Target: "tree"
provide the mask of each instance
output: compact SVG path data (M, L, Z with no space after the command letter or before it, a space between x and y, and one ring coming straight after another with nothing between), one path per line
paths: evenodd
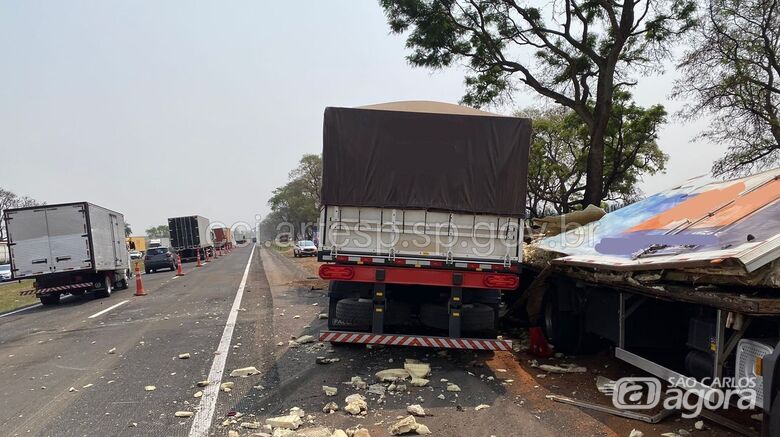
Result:
M319 218L320 195L322 176L322 160L320 156L308 154L302 157L297 167L289 173L289 181L284 185L275 189L268 202L272 211L264 221L262 227L266 236L269 232L276 233L280 232L279 224L285 224L290 228L283 231L292 233L293 238L303 237L310 238Z
M529 162L528 193L528 209L531 217L570 212L580 204L586 187L588 128L573 111L557 108L545 111L528 109L518 115L533 117L534 134ZM659 127L666 121L666 112L660 104L645 109L632 102L630 94L621 91L615 94L615 104L605 136L604 199L619 202L631 202L640 195L636 185L646 173L652 175L664 170L669 157L661 151L657 143Z
M41 205L46 203L44 202L40 202L27 196L20 197L11 191L0 187L0 240L5 240L5 226L4 213L6 209L15 208L21 208Z
M633 72L646 72L660 67L659 61L669 56L670 42L694 25L695 0L625 0L621 2L602 0L564 0L550 3L542 9L511 0L380 0L392 31L396 33L408 32L406 45L413 51L407 58L412 65L433 68L447 67L464 60L473 74L466 77L467 91L462 103L477 107L506 100L519 84L571 110L588 128L586 179L583 203L599 205L606 192L604 175L605 159L605 140L617 89L636 85L629 77Z
M713 172L718 175L740 175L763 169L780 162L780 49L780 0L709 0L706 13L694 35L691 48L685 54L679 66L684 76L676 84L675 92L677 96L694 100L682 112L688 119L707 114L714 120L702 134L703 138L730 145L727 154L713 164Z
M149 238L166 238L170 236L169 228L168 225L158 225L160 226L153 227L146 229L146 233Z
M126 237L128 237L132 235L132 231L131 226L129 223L125 222L124 232Z

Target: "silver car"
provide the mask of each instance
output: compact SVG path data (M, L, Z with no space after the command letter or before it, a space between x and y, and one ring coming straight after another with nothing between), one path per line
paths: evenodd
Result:
M308 240L299 240L295 245L293 249L294 253L294 257L311 256L316 256L318 250L316 245L312 241Z
M11 268L10 264L0 264L0 282L10 281L12 279Z

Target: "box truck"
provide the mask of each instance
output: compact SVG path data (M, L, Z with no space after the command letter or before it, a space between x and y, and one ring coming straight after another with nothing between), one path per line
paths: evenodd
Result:
M114 289L127 289L128 267L128 254L124 236L125 222L122 214L87 202L77 202L6 210L5 218L13 279L35 279L35 291L42 304L49 305L58 303L62 294L80 295L91 290L97 297L108 297Z
M523 118L500 116L460 106L433 102L402 102L358 108L326 108L324 118L322 201L320 225L319 277L330 281L328 330L320 332L320 341L471 349L510 350L511 342L495 338L503 293L517 289L519 282L531 121Z
M196 259L199 253L202 260L205 256L205 251L211 251L213 248L212 243L213 239L209 227L209 220L203 216L194 215L188 216L169 218L168 221L171 248L181 257L182 261L191 261Z

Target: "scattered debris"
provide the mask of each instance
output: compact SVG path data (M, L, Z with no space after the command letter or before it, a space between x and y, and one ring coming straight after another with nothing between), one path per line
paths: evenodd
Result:
M701 420L695 422L694 427L696 430L703 430L704 428L704 422Z
M344 410L353 415L357 415L367 411L368 407L365 397L359 394L353 394L346 397L345 401L346 405L344 408Z
M239 437L240 434L237 431L233 430L229 430L228 433L228 437Z
M459 386L453 383L447 383L447 385L446 390L449 392L460 392L461 390Z
M420 435L432 434L428 427L422 424L416 422L415 416L410 415L400 420L389 427L388 430L391 435L399 435L408 433L413 432Z
M289 415L282 416L266 419L266 424L271 426L275 428L280 428L294 430L298 428L302 424L301 417L296 414L287 414Z
M331 436L332 437L348 437L347 433L344 431L340 429L336 429Z
M410 382L411 385L417 387L422 387L428 385L429 381L428 379L422 378L412 377L411 381Z
M295 315L294 314L293 319L300 319L301 316L299 315Z
M368 385L367 384L360 376L354 376L348 384L350 384L354 387L358 389L366 389Z
M320 320L324 320L328 319L328 314L324 313L320 313L318 316L318 317Z
M322 389L326 396L333 396L337 395L338 391L339 390L335 387L325 386L323 384Z
M179 354L178 357L180 359L189 359L190 357L190 353L181 353L183 354Z
M431 373L431 369L429 364L425 363L415 362L411 360L407 359L404 365L404 369L410 374L412 378L424 378L428 377Z
M224 392L230 392L234 387L234 382L230 381L231 382L227 382L220 384L220 390Z
M106 353L111 354L115 354L116 352L116 348L113 348L111 349Z
M255 421L251 422L243 422L239 425L243 428L252 429L258 429L262 426L259 422Z
M598 391L606 395L613 395L615 385L615 381L605 377L599 375L597 378L596 385Z
M249 367L241 368L233 370L230 374L231 377L248 377L248 376L260 374L259 370L253 366Z
M485 404L481 404L475 407L475 411L479 411L485 409L490 408L490 405Z
M77 392L78 390L73 387L70 387L68 391L71 392Z
M201 391L197 391L194 395L193 394L194 398L201 398L203 394L203 392Z
M632 430L629 435L629 437L642 437L644 436L643 432L635 429L632 429Z
M296 415L300 418L304 418L305 416L305 411L298 407L294 407L289 410L289 414L292 415Z
M289 340L288 343L288 347L293 348L297 348L299 345L299 343L294 340Z
M334 412L339 410L339 405L334 402L328 402L323 408L323 412L327 414Z
M352 433L351 437L371 437L369 432L367 429L363 428L358 428ZM349 432L347 435L349 436Z
M419 416L422 417L426 415L424 408L420 405L418 404L415 404L407 406L407 412L415 416Z
M406 379L410 377L410 373L405 369L395 368L393 369L388 369L377 372L375 376L381 381L386 382L393 382Z
M330 358L319 356L320 357L316 357L316 363L319 364L329 364L340 361L340 358Z
M193 416L194 414L193 412L187 411L178 411L176 412L175 413L175 417L184 418L188 418Z
M152 391L156 390L156 386L152 385L148 385L144 387L145 392L146 391Z
M86 389L91 387L95 384L90 383L85 385L81 388Z
M440 394L436 397L439 399L443 399L442 400L446 399L445 395L444 394Z
M210 381L206 380L204 380L196 383L197 386L200 387L207 387L209 384L210 386Z
M568 365L559 365L561 366L544 364L537 366L541 369L549 373L584 373L588 370L584 367L580 367L572 364Z
M303 335L294 340L299 344L303 344L312 343L316 341L316 338L311 335Z

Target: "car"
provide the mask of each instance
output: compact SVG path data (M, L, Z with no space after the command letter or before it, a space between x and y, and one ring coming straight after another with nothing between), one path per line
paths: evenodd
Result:
M316 256L318 251L317 247L313 241L307 240L299 240L295 245L293 249L294 257L311 256Z
M144 267L147 274L154 272L160 269L169 269L172 271L176 269L176 256L168 247L157 247L148 249L144 258Z
M0 264L0 282L10 281L12 279L11 268L10 264Z
M131 251L130 250L129 255L130 260L136 260L141 259L143 258L143 254L141 252L137 251Z

